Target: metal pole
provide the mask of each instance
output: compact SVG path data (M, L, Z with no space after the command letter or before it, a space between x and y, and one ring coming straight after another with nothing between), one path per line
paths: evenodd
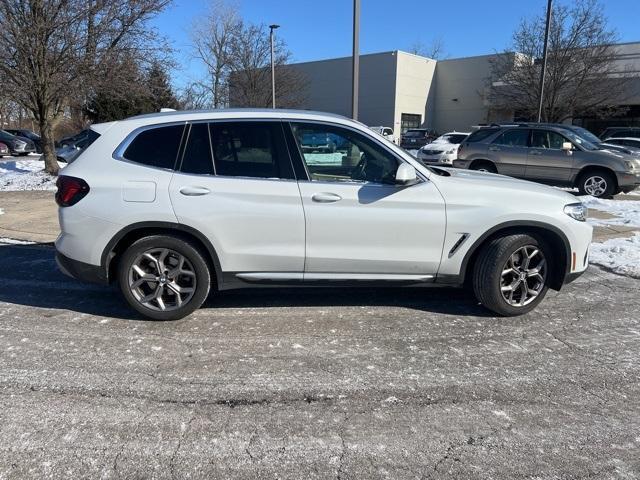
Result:
M545 31L543 52L543 56L541 72L540 85L540 92L538 114L538 123L542 122L542 115L544 95L544 88L547 64L548 39L551 21L552 9L552 0L548 0Z
M276 103L275 80L275 75L274 52L274 30L280 27L274 24L269 26L270 30L270 40L271 62L271 66L272 100L272 108L275 109L276 107Z
M358 118L358 106L359 84L359 39L360 17L360 0L354 0L353 15L353 46L352 69L352 118L356 121Z

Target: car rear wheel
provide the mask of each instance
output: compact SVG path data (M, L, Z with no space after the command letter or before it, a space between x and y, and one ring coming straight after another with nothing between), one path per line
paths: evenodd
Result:
M197 248L181 238L165 235L154 235L137 240L125 251L119 263L118 278L122 293L129 305L144 316L154 320L173 320L185 317L201 306L208 296L211 281L208 264Z
M607 198L612 196L616 190L616 183L613 175L605 171L593 171L581 175L578 181L578 188L581 195L590 195L599 198Z
M542 301L548 289L549 269L548 259L550 252L549 248L540 240L529 235L519 234L496 238L483 248L474 267L473 276L473 288L478 301L490 310L502 316L512 316L524 314L532 310Z
M492 163L484 161L480 162L476 162L471 165L470 169L472 170L491 173L497 173L497 171L496 167Z

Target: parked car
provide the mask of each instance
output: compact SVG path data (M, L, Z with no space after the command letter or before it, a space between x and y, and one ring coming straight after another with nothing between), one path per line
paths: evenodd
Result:
M458 150L458 160L454 161L454 167L492 172L559 186L577 187L581 193L599 197L608 197L621 191L628 192L640 185L640 160L625 154L602 149L563 127L526 124L515 125L492 126L478 129L463 141Z
M61 232L56 242L57 261L62 271L79 279L104 283L117 282L126 301L139 313L153 319L178 319L198 309L212 290L279 285L408 285L463 285L468 280L481 304L501 316L527 313L542 301L549 287L557 290L587 269L592 227L585 222L586 208L570 194L541 185L483 173L426 167L404 150L382 139L362 124L337 115L300 111L250 110L157 113L135 117L113 123L92 125L95 137L59 177L57 194ZM301 147L305 137L328 134L341 138L348 153L340 164L334 161L334 153L307 152Z
M609 127L604 130L600 136L601 139L617 138L624 137L636 138L640 138L640 127Z
M74 161L85 148L97 138L97 134L92 130L87 130L87 134L85 135L79 140L74 143L67 143L66 145L56 148L56 155L59 162L63 162L70 163Z
M3 130L0 130L0 142L2 142L8 146L11 155L16 156L22 156L27 155L36 151L34 143L30 140L26 138L13 135Z
M467 132L456 132L454 131L440 136L431 143L419 149L416 156L422 162L426 164L431 164L448 166L452 166L453 162L457 157L459 144L470 134Z
M13 135L20 137L26 138L32 141L35 145L36 153L43 153L42 146L42 140L40 136L34 132L30 130L26 129L5 129L5 131Z
M389 127L379 126L374 126L369 128L393 143L396 143L396 141L393 129Z
M75 134L70 136L64 137L57 142L57 148L72 145L74 145L87 139L90 131L90 129L85 129Z
M634 151L640 151L640 138L624 137L619 138L615 137L605 139L605 143L615 145L626 148L631 149Z
M0 142L0 159L2 156L6 156L10 155L9 147L4 143Z
M407 149L417 149L429 143L439 136L435 131L435 130L423 128L418 128L414 129L409 129L401 135L400 147Z

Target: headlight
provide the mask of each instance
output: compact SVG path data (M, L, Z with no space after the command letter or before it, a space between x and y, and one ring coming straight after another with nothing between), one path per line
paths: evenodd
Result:
M627 170L633 170L631 171L639 170L640 168L640 161L636 160L625 160L624 162Z
M587 217L587 212L588 210L586 206L581 203L572 203L574 204L569 204L564 207L564 213L576 220L582 222L586 221Z
M16 148L21 148L26 146L27 145L26 142L20 140L16 140L15 142Z

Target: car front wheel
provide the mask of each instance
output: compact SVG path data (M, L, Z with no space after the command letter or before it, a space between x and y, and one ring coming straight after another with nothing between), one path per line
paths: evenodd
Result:
M615 180L612 174L604 171L594 171L581 175L578 181L578 188L581 195L589 195L600 198L607 198L612 196L616 190Z
M548 289L549 269L549 249L542 241L529 235L517 234L494 239L482 249L474 267L473 276L473 288L478 301L491 311L503 316L512 316L524 314L532 310L542 301Z
M129 305L144 316L154 320L173 320L185 317L201 306L208 296L211 281L208 264L198 249L190 243L180 238L167 235L153 235L137 240L125 251L119 263L118 276L121 291Z

